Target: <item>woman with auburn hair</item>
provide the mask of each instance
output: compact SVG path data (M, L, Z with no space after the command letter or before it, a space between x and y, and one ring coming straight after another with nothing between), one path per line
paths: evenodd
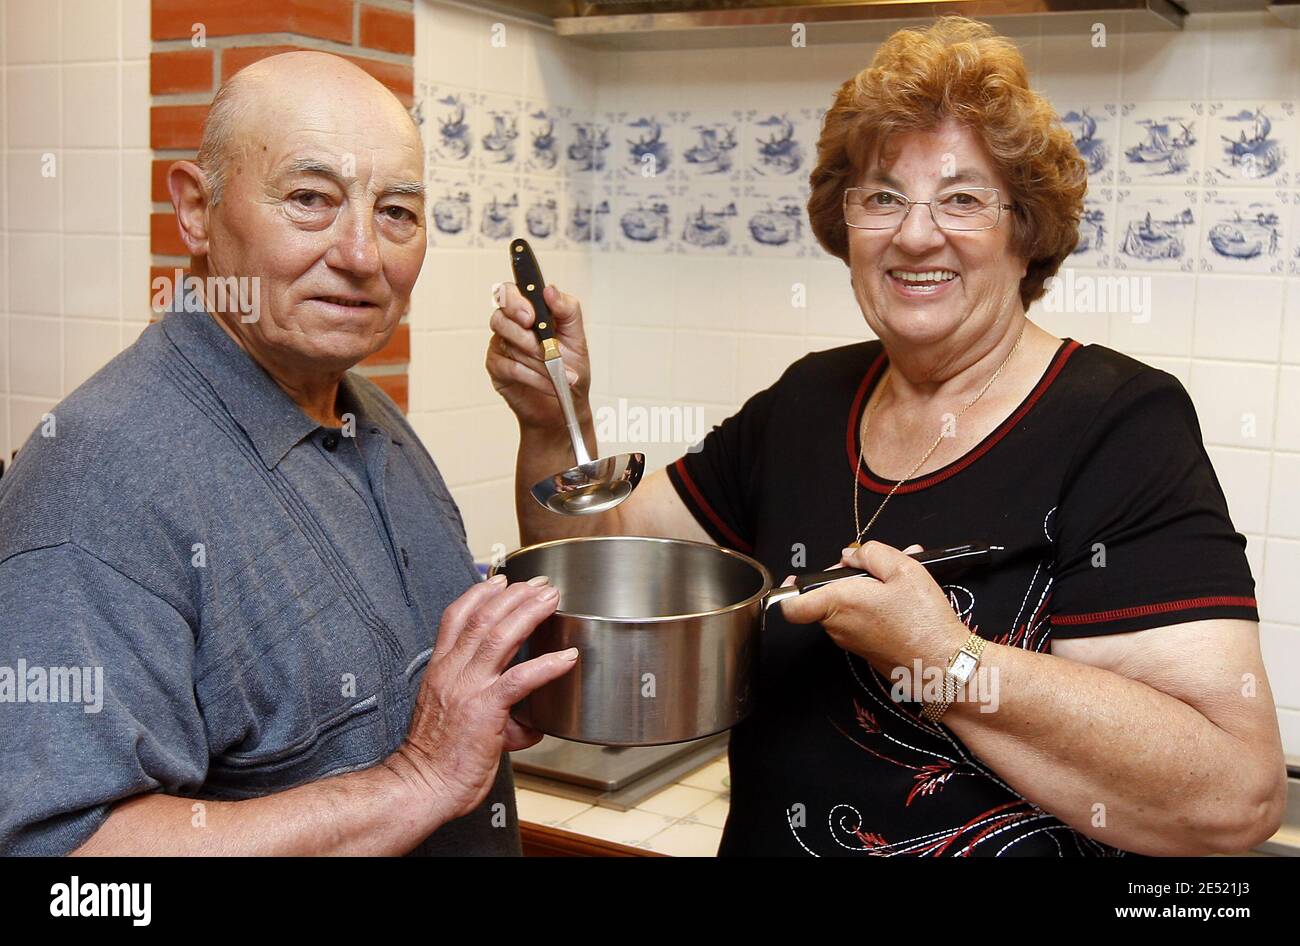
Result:
M1202 441L1193 405L1176 378L1104 347L1055 337L1026 318L1026 310L1074 247L1086 183L1085 165L1048 102L1032 90L1017 47L979 22L945 17L927 30L895 32L861 73L844 83L825 119L811 180L810 219L819 242L848 266L852 290L875 340L803 356L674 464L649 476L623 505L595 517L559 518L532 504L527 487L572 461L561 415L531 332L532 308L513 285L501 287L486 363L495 385L521 421L517 506L525 542L585 534L657 535L711 542L751 554L776 575L789 574L800 549L809 565L864 567L876 580L840 581L785 601L762 635L757 710L731 733L731 805L720 854L998 856L1169 855L1243 851L1270 837L1282 820L1285 774L1277 720L1260 653L1253 578ZM590 371L579 301L546 288L585 423ZM1006 547L994 561L941 585L905 551L969 542Z

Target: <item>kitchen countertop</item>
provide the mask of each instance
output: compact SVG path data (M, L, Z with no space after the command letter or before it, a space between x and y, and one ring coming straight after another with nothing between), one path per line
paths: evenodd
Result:
M725 752L628 810L620 811L524 788L517 790L517 804L520 822L548 827L583 837L595 838L662 855L711 857L716 854L729 806L729 774ZM1276 835L1253 851L1258 854L1300 857L1300 779L1290 779L1287 818Z
M520 822L553 828L579 835L613 842L652 853L680 856L710 857L716 855L729 805L728 760L724 754L693 771L626 811L620 811L520 787L516 794Z

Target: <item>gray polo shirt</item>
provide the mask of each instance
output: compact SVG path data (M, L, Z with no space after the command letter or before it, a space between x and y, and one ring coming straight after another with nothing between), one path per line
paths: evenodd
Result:
M310 420L205 312L175 312L164 318L55 408L0 481L0 854L61 854L76 848L97 830L115 801L152 791L201 799L244 800L376 764L402 743L444 608L478 579L459 512L433 461L396 407L371 381L351 373L343 381L340 408L356 417L355 438ZM495 785L479 810L434 832L416 851L423 854L518 854L519 836L508 758L504 757Z

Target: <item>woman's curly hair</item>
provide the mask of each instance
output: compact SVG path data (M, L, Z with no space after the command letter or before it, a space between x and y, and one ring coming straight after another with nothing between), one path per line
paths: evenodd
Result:
M1044 285L1076 246L1088 172L1071 135L1047 100L1029 88L1026 66L1017 46L985 24L959 16L943 16L927 30L898 30L879 47L870 65L841 86L824 121L817 147L817 164L810 176L809 216L814 235L827 251L848 263L848 236L843 217L843 191L857 183L894 132L933 129L949 117L970 128L982 141L1010 190L1005 202L1013 203L1011 248L1029 263L1019 289L1024 307L1045 293Z

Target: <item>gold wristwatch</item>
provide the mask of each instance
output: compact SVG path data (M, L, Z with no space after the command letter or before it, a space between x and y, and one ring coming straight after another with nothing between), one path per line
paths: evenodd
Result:
M977 634L972 633L950 659L944 674L942 700L925 703L922 710L922 716L932 722L937 722L955 699L959 688L967 684L972 677L979 663L986 641Z

